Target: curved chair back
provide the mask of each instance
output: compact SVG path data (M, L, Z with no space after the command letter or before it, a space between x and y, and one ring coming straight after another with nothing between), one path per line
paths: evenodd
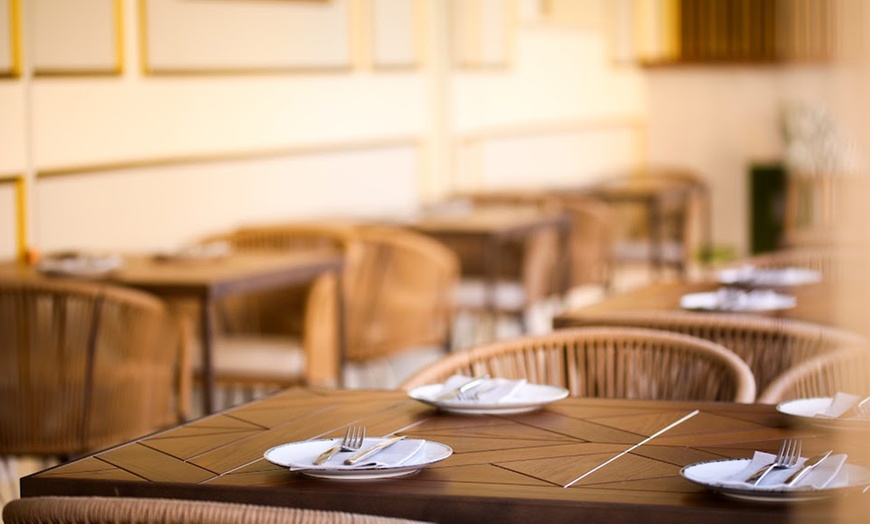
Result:
M362 225L350 223L290 224L246 227L228 235L210 237L205 241L225 240L238 250L277 250L322 248L343 250L345 261L343 276L346 361L362 361L390 355L404 349L430 345L447 346L450 338L451 294L458 279L458 262L455 255L445 246L425 236L400 227ZM318 344L333 343L324 331L324 315L334 315L335 305L332 293L316 287L311 290L284 290L240 298L224 310L224 324L230 332L263 332L301 335L306 339L305 346L312 346L314 337ZM269 321L270 316L281 320Z
M392 355L407 349L431 346L449 347L452 317L452 293L459 280L459 263L456 255L444 245L426 236L404 228L387 226L359 226L354 233L354 242L357 248L348 261L345 283L347 352L345 357L350 361L364 361Z
M576 328L556 331L545 335L526 337L479 346L466 351L452 354L412 376L401 387L405 389L440 382L457 373L475 376L487 373L491 376L514 379L523 378L535 383L555 385L567 388L573 397L623 398L636 399L727 401L749 403L755 399L755 383L749 367L735 355L723 347L708 341L680 334L637 328Z
M771 381L792 367L813 357L842 347L863 345L864 340L857 335L833 328L795 320L736 314L715 314L681 311L625 311L621 312L597 313L591 312L558 327L598 326L635 327L662 330L698 337L726 347L747 363L755 378L757 391L763 391Z
M821 355L806 361L785 372L768 386L759 397L758 402L773 404L792 399L820 397L831 397L840 392L865 396L870 393L870 351L849 348Z
M8 524L39 524L49 522L57 524L159 524L165 523L216 524L256 523L261 524L425 524L418 521L344 512L218 502L212 502L176 499L130 498L116 497L72 497L44 496L12 500L3 509L3 523Z
M181 395L179 391L179 345L163 302L143 292L98 283L50 279L20 279L0 278L0 454L69 456L110 446L179 422Z

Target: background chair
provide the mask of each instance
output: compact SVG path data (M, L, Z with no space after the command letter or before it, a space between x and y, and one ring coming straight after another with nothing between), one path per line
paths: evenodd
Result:
M29 454L71 456L117 444L180 421L187 392L181 389L186 383L179 375L179 347L164 304L156 298L139 291L95 283L48 279L24 281L2 278L0 282L0 453L7 455Z
M163 302L143 292L93 282L52 279L29 280L0 278L0 454L1 500L17 497L19 462L29 465L36 458L44 465L123 442L180 422L185 416L189 402L190 380L176 329Z
M680 334L636 328L578 328L484 345L451 355L415 374L401 385L406 390L422 385L441 382L456 373L475 376L487 373L491 376L513 379L524 378L532 382L566 387L574 397L680 400L706 400L750 403L755 399L755 383L750 368L735 355L723 347L708 341Z
M401 228L362 225L350 223L284 224L245 227L227 234L208 237L204 242L224 241L238 251L330 249L341 250L346 262L341 277L344 301L344 322L345 352L338 366L345 372L344 363L369 364L415 348L437 346L439 356L449 345L451 308L450 293L458 278L458 264L453 254L445 247L426 237ZM335 294L336 279L328 276L319 278L313 286L238 297L221 304L220 313L222 336L218 339L216 353L216 379L226 390L246 386L242 400L284 387L312 382L318 368L327 364L323 356L336 353L338 316ZM364 385L366 377L361 377L354 385ZM389 383L374 381L379 386L390 387ZM312 364L313 359L321 359L321 364Z
M801 398L830 397L839 392L865 396L870 393L870 352L848 348L815 357L796 366L781 375L767 386L759 397L758 403L776 404L783 401Z
M3 523L8 524L41 524L49 522L59 524L163 524L167 523L226 524L248 523L265 524L424 524L419 521L353 513L307 509L174 499L127 498L119 497L69 497L45 496L14 500L3 507Z
M426 236L401 227L370 225L358 225L354 231L355 251L349 258L344 278L346 310L346 358L357 378L350 375L348 385L394 388L407 374L407 369L438 358L450 351L453 313L453 292L459 281L459 262L455 253L441 243Z
M628 311L607 313L591 313L569 323L563 322L555 327L562 328L589 326L631 327L662 330L684 334L705 339L725 347L747 363L755 378L757 391L763 391L772 380L796 365L818 355L844 347L859 346L865 343L864 339L857 335L836 329L800 321L738 314L712 314L682 311Z

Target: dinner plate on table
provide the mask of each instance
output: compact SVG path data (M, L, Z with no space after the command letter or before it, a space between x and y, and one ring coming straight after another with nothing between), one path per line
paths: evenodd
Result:
M523 383L507 398L497 401L475 400L461 400L454 398L439 401L437 397L443 392L444 386L440 384L435 384L420 386L409 391L410 397L421 402L434 406L443 411L457 414L478 415L492 415L515 414L533 411L541 408L547 404L566 398L570 394L567 389L554 386L529 383Z
M822 277L820 272L813 270L801 268L756 268L750 266L744 267L723 269L718 272L718 281L723 284L730 285L739 285L761 287L784 287L806 285L820 282Z
M863 488L870 482L870 469L844 462L836 473L837 481L830 486L818 489L810 487L794 487L788 488L781 485L768 488L743 486L732 484L725 485L724 480L746 468L752 461L748 458L743 459L727 459L702 462L683 467L680 472L681 476L691 482L728 497L755 502L797 502L824 499L840 495Z
M834 397L816 397L812 398L797 399L781 402L776 407L777 411L787 415L804 424L820 427L843 429L870 430L870 418L829 418L816 415L825 412L832 404Z
M38 271L50 275L79 277L86 278L95 278L104 276L123 267L123 258L117 255L106 254L106 255L71 252L48 256L39 261L36 266Z
M448 445L432 441L415 439L406 439L396 443L374 455L370 459L353 466L344 465L343 461L355 452L340 452L324 464L318 465L313 464L314 459L330 448L341 443L341 437L331 439L319 439L283 444L272 448L264 453L264 458L270 462L307 476L316 478L340 480L368 480L394 478L412 474L432 464L442 461L452 455L453 451ZM387 438L365 438L363 449L382 441ZM388 456L397 459L391 461Z
M681 309L704 311L735 312L752 312L779 311L793 308L797 305L795 297L768 290L743 291L739 290L721 290L716 291L685 294L681 297L680 304Z

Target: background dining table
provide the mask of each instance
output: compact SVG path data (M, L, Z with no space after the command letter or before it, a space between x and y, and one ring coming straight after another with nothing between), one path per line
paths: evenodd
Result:
M493 206L474 206L467 208L453 209L440 212L425 213L405 223L406 227L434 238L453 248L459 256L463 277L478 276L469 273L469 268L481 266L487 292L485 299L486 309L494 316L497 309L496 288L503 269L503 265L509 256L508 250L510 245L525 242L538 232L549 230L555 231L558 237L557 248L561 253L566 253L571 231L570 217L561 212L547 211L532 208ZM554 290L562 295L568 291L569 267L570 261L563 255L556 270ZM469 244L483 246L483 259L479 261L479 251L463 249Z
M553 322L554 327L558 328L576 325L585 315L627 311L665 311L681 309L681 298L688 294L713 292L725 286L713 280L691 282L685 281L657 282L608 296L594 304L561 312L554 317ZM838 307L839 289L822 283L817 283L777 289L777 293L795 297L795 306L784 309L774 309L767 311L753 311L750 313L772 317L796 319L825 325L848 328L848 317L844 317ZM716 314L715 310L708 314Z
M325 272L340 275L344 262L343 254L331 251L302 251L283 253L229 253L223 256L207 259L191 259L144 255L125 255L121 266L116 270L91 278L144 290L166 299L190 299L198 302L199 328L203 390L203 413L212 413L214 409L215 382L213 368L214 339L216 324L216 306L221 299L233 295L271 289L279 289L284 286L310 283ZM0 273L21 278L55 278L40 272L36 266L16 261L0 262ZM332 383L339 384L340 356L343 352L343 295L339 284L336 288L339 319L336 327L338 334L338 355L334 359L336 368Z
M411 398L403 391L301 389L291 389L22 478L21 490L24 497L45 495L163 497L316 508L393 516L445 523L496 522L500 523L687 522L759 524L861 521L870 507L870 496L855 492L820 501L764 503L729 499L680 477L681 467L704 461L751 457L756 450L775 452L784 437L802 437L805 455L832 448L848 455L849 463L867 465L870 449L864 432L855 437L817 428L795 426L771 405L580 398L563 399L526 414L473 416L447 414ZM263 459L263 452L285 443L343 435L350 424L365 424L369 436L398 433L449 445L454 454L409 476L366 481L312 479Z

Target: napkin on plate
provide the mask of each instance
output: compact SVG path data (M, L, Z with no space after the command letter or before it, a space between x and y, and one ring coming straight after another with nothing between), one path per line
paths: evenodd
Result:
M291 471L310 469L334 469L383 468L399 467L406 463L423 448L426 440L418 439L404 439L380 451L368 458L353 465L346 465L343 461L358 452L338 452L326 462L320 465L313 465L314 460L321 454L334 445L336 441L323 441L323 445L299 456L290 467ZM361 449L364 450L384 439L380 438L366 438Z
M759 469L775 460L776 455L768 453L757 451L748 465L741 470L720 480L718 484L728 487L737 487L743 489L805 489L809 488L820 489L842 487L848 485L848 473L842 468L847 458L846 454L831 455L819 464L794 486L786 486L784 482L805 463L806 457L800 457L797 467L785 469L775 469L769 472L758 485L747 483L746 479Z
M500 378L492 378L484 381L470 392L476 394L476 399L462 400L455 398L449 400L452 402L497 403L511 400L521 387L527 383L525 379L512 380ZM446 380L440 389L435 391L432 396L433 399L443 394L455 391L460 387L473 379L473 377L462 375L453 375Z
M817 416L823 418L837 418L845 413L854 405L859 401L861 397L845 393L839 392L833 397L829 406L823 410L812 414L812 416Z

